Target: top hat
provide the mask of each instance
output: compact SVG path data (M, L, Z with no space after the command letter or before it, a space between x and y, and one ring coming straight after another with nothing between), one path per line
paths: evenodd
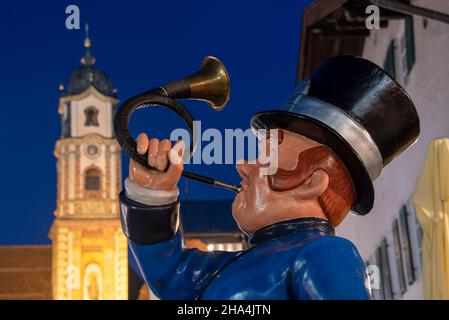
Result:
M368 60L348 55L332 57L320 65L309 78L302 81L280 110L267 111L258 113L251 119L252 129L283 129L297 133L330 147L341 159L352 177L356 193L356 199L352 209L356 213L364 215L372 209L374 198L373 181L378 177L385 166L417 140L420 131L419 118L412 100L402 87L381 68Z

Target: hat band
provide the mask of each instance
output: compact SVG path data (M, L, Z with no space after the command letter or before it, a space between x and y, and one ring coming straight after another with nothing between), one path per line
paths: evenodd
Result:
M336 106L316 98L304 95L300 95L295 100L295 108L289 108L288 111L300 114L316 120L330 128L338 134L347 142L362 161L365 166L370 177L373 181L380 176L383 166L383 160L380 152L376 144L369 133L360 123Z

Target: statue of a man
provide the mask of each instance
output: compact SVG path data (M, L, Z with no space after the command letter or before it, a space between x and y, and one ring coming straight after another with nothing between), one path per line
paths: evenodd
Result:
M335 227L339 225L350 211L363 215L370 211L374 201L373 182L380 174L383 167L415 141L419 133L419 120L412 102L403 89L380 68L367 60L350 56L339 56L328 60L297 88L281 110L263 112L255 115L251 122L253 129L265 129L278 134L269 134L260 138L267 149L275 145L278 149L278 164L274 174L267 174L266 165L262 162L237 164L237 168L242 180L242 189L233 202L232 213L241 230L249 236L250 249L240 252L208 252L185 248L178 227L179 204L177 183L183 170L182 157L183 143L179 142L173 148L169 140L149 139L144 133L137 137L137 152L148 155L148 163L161 171L150 171L131 160L129 177L125 182L125 190L120 194L123 230L128 238L131 250L147 283L155 294L163 299L368 299L370 295L364 263L354 245L348 240L335 236Z

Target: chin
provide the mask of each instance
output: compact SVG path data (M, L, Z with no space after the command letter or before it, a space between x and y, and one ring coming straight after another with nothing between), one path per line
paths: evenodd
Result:
M247 235L251 234L252 233L251 228L248 228L248 226L249 222L244 220L245 219L239 219L235 217L234 217L237 224L240 230Z
M235 220L238 220L238 217L241 216L241 212L245 209L243 209L244 205L243 201L239 197L239 195L237 195L234 200L232 204L232 214Z
M239 227L243 232L247 233L246 229L247 221L245 221L245 211L246 205L245 201L241 198L241 194L237 195L232 204L232 214L234 219Z

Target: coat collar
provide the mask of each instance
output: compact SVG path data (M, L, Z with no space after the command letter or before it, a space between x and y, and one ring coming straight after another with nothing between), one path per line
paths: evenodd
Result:
M327 235L335 235L335 231L332 225L326 220L319 218L299 218L291 220L284 221L267 226L260 229L256 231L249 236L249 242L251 246L257 245L271 240L277 239L286 235L294 233L301 232L308 230L316 230L321 232Z

